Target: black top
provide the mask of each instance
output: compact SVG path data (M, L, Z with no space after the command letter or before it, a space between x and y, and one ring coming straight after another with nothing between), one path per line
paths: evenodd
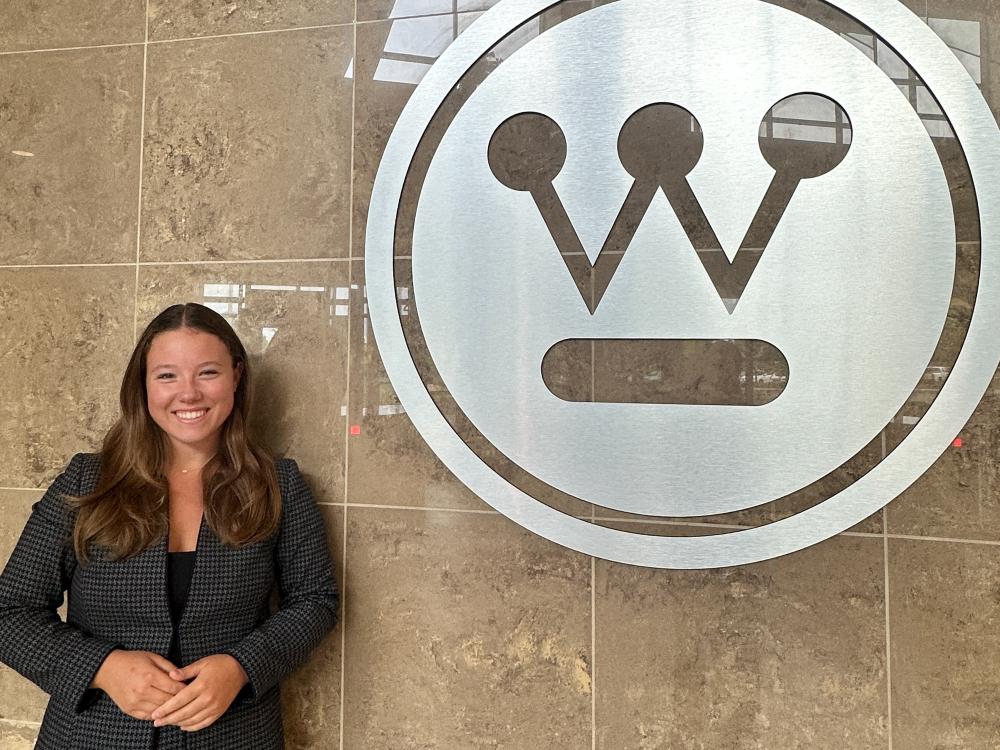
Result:
M187 599L196 557L196 551L186 551L184 552L167 552L168 568L167 573L169 606L173 625L173 634L168 659L177 666L185 666L179 663L180 656L178 646L177 627Z

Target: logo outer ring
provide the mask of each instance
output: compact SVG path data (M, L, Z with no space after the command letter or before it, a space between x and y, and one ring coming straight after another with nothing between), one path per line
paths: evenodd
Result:
M851 15L897 48L935 94L965 152L979 200L981 236L981 264L978 295L964 345L946 383L925 415L896 449L861 479L816 506L768 525L720 535L701 537L660 537L630 533L588 523L550 508L507 482L486 465L452 429L428 393L410 355L398 315L393 265L395 222L406 176L422 135L443 100L469 68L511 30L555 4L559 0L506 0L484 14L448 47L415 90L397 122L378 169L368 216L365 255L366 284L370 319L386 372L413 425L445 465L471 490L512 521L560 545L607 560L654 568L699 569L749 564L794 552L843 532L873 514L901 493L936 461L974 411L989 385L1000 360L1000 341L990 327L1000 320L1000 165L995 155L1000 153L1000 130L979 90L959 61L927 26L896 0L824 0L827 4Z

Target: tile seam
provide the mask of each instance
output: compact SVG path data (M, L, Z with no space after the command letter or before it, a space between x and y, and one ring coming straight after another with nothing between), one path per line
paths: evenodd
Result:
M344 426L344 463L343 468L344 498L342 541L342 607L340 686L339 725L338 729L340 750L344 749L346 688L346 587L347 576L349 473L351 406L352 343L354 326L353 310L356 306L350 304L352 292L354 263L350 261L354 230L354 191L354 160L357 74L351 79L351 117L348 219L347 255L348 261L348 298L346 376L344 400L347 417ZM352 59L356 69L357 47L357 0L354 0L352 24Z
M174 261L141 261L141 266L200 265L232 265L255 264L286 263L309 263L313 262L332 263L343 263L350 262L351 258L343 257L319 257L315 258L294 258L272 259L243 259L221 260L196 260Z
M889 588L890 584L889 567L889 554L888 550L889 544L887 509L883 507L882 512L883 519L883 560L884 568L883 573L885 633L886 672L887 740L889 750L893 750L892 689L891 664L890 604Z
M285 27L277 29L270 29L207 35L171 38L152 40L148 44L160 45L207 40L247 37L330 29L343 28L354 25L354 21L347 21L333 24L322 24L294 27Z
M126 267L130 268L136 265L134 261L123 262L112 263L77 263L55 264L0 264L0 270L38 269L55 268L91 268L114 267Z
M220 260L155 261L139 261L138 266L211 265L234 265L257 264L293 263L341 263L350 262L352 258L340 257L318 257L320 258L248 259ZM122 262L96 263L29 264L0 264L0 270L49 268L116 267L130 267L136 265L135 261Z
M341 508L351 507L373 509L445 512L491 515L504 515L492 509L471 509L436 506L419 506L370 503L317 501L317 505ZM986 546L1000 546L1000 540L971 539L954 537L924 536L908 534L887 534L871 532L857 532L845 531L834 536L880 539L884 536L889 539L909 541L963 544ZM596 521L654 525L743 530L756 527L690 522L655 520L657 519L642 520L626 519L596 516L591 519ZM0 486L0 491L44 492L48 487L14 487Z
M470 509L429 506L416 506L350 502L339 502L317 501L317 505L325 507L342 508L359 508L381 510L402 510L489 515L502 516L501 512L490 509ZM868 532L847 532L840 533L834 536L843 537L881 539L885 536L889 540L976 545L981 546L1000 546L1000 540L988 540L902 534L887 534ZM592 520L601 521L669 526L685 526L703 528L727 528L737 530L755 528L744 526L728 526L716 524L648 520L640 521L625 519L596 517ZM35 487L0 486L0 492L43 492L47 490L47 486Z
M320 505L328 505L332 507L345 507L390 510L445 512L504 516L500 512L493 509L471 509L436 506L419 506L353 502L339 503L321 502ZM668 521L654 519L642 520L626 519L596 516L591 519L595 521L668 526L746 530L757 527L692 522ZM886 534L886 538L891 539L924 542L963 544L986 546L1000 546L1000 540L990 540L899 534ZM858 532L846 531L838 533L834 537L844 537L878 539L883 539L883 532ZM586 520L587 516L572 516Z
M25 55L52 52L62 52L75 51L119 48L140 46L145 43L141 41L134 42L126 42L95 45L85 45L54 48L42 48L22 50L18 50L0 51L0 56L6 56Z
M145 106L148 57L149 7L149 0L145 1L142 85L140 105L139 173L138 180L137 215L135 258L133 312L133 346L138 337L138 314L140 258L142 235L142 194L145 144Z
M591 555L590 562L590 750L597 750L597 559Z
M349 507L370 509L420 511L490 515L502 516L501 512L491 509L471 509L436 506L417 506L370 503L317 501L317 505L326 507L345 508ZM845 531L834 536L879 539L883 538L908 541L964 544L986 546L1000 546L1000 540L988 540L902 534L886 534L870 532L855 532ZM671 526L743 530L756 527L675 521L624 519L598 516L591 519L596 521ZM44 492L48 487L16 487L0 486L0 491L29 492Z
M920 541L925 541L941 543L968 544L973 544L987 546L1000 546L1000 541L996 540L983 540L930 536L924 536L905 534L888 534L887 538L891 540Z

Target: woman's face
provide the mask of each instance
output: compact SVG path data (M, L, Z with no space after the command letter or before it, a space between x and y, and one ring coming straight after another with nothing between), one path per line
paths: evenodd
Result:
M167 435L175 449L182 447L212 454L217 448L222 426L233 409L235 392L240 376L240 369L233 366L232 358L222 340L211 334L187 328L160 333L152 341L146 360L147 407L152 418Z

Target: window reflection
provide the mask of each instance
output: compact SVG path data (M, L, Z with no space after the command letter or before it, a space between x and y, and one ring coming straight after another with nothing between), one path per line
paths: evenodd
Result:
M330 287L323 285L309 285L250 283L206 283L202 285L202 304L225 317L235 328L242 312L246 310L253 297L261 293L304 294L317 295L328 301L328 313L330 318L347 317L349 313L348 299L350 291L348 287ZM270 343L280 333L280 328L274 325L260 325L260 350L265 351ZM259 317L259 310L255 310L256 316Z
M374 81L417 85L434 62L455 39L493 3L487 0L396 0L389 16L391 20L390 30L373 74ZM489 57L499 62L539 33L539 21L528 23L489 53ZM354 74L353 59L344 77L352 78Z
M396 0L390 13L391 27L373 75L374 80L416 86L443 51L493 2L489 0ZM879 66L896 84L918 113L931 136L938 138L955 138L946 117L910 67L893 49L869 33L851 31L840 34ZM978 85L984 86L982 23L975 20L947 18L928 18L927 23L951 49ZM829 113L816 111L791 114L796 122L777 122L772 137L819 142L845 142L837 137L842 125ZM558 7L525 26L488 54L498 63L532 38L568 17L604 3L600 2L582 2ZM354 77L353 59L345 75Z
M919 115L930 135L937 138L955 138L945 116L933 98L911 68L898 56L894 50L870 34L860 33L845 33L841 35L861 50L891 78ZM975 82L982 87L984 83L982 59L982 25L979 21L962 19L928 18L928 24L941 38L963 64Z

